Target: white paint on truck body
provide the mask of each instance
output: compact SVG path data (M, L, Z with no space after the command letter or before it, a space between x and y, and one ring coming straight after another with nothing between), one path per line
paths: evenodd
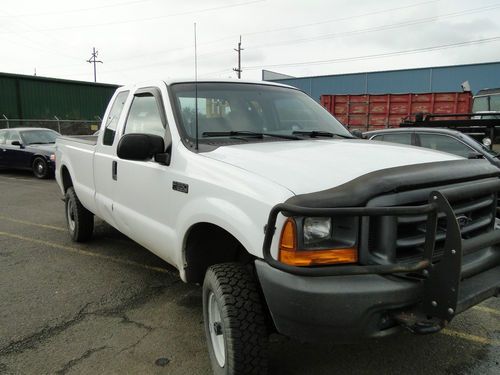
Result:
M122 136L125 118L132 101L130 94L117 126L115 143L111 146L103 145L104 125L102 125L95 146L65 137L57 140L56 161L56 178L63 194L62 167L66 168L71 176L76 193L84 206L123 233L179 269L182 278L184 278L184 248L186 236L192 226L198 223L211 223L228 231L254 256L261 258L265 226L271 208L294 195L314 192L338 186L365 174L382 169L407 165L459 159L455 156L425 149L371 141L323 138L295 141L261 142L217 147L214 151L196 153L188 149L181 140L165 82L160 81L119 88L113 97L111 104L118 93L128 90L132 95L137 89L154 87L160 90L172 141L172 158L169 167L152 161L133 161L119 159L116 155L117 140ZM188 194L171 189L174 180L189 185ZM273 254L277 253L277 240L284 220L280 216L272 247ZM117 181L111 179L113 161L117 162ZM109 105L102 124L109 118Z

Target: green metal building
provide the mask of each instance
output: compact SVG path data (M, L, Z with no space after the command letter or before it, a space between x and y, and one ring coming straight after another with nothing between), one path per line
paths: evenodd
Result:
M89 120L94 121L98 118L102 118L108 102L118 85L59 79L44 77L21 75L16 74L0 73L0 119L42 120L58 118L62 120Z

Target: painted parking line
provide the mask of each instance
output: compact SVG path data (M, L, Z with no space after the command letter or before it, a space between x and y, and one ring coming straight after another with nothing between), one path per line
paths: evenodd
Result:
M48 241L40 240L11 233L5 232L0 232L0 236L18 239L24 241L42 245L53 248L77 254L101 259L105 259L116 263L133 266L141 268L148 270L162 273L166 273L174 275L174 272L168 269L146 265L136 262L107 255L92 252L68 246L62 245Z
M484 306L474 306L473 309L479 311L496 315L500 316L500 310L499 310L492 308Z
M66 228L50 225L42 224L13 218L0 215L0 220L3 220L26 225L41 227L42 228L55 230L60 231L66 231Z
M500 342L499 340L491 339L486 337L474 335L463 332L453 330L446 328L441 331L441 333L449 336L458 338L462 339L479 344L493 346L500 346Z

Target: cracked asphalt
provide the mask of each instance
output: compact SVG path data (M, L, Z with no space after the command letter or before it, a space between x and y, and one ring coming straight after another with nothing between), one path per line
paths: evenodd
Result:
M71 243L65 227L63 203L54 180L36 180L28 172L0 171L0 374L211 374L203 331L200 287L182 283L173 268L101 221L97 221L94 239L86 244ZM483 374L500 374L500 299L491 299L455 318L447 330L433 336L415 336L405 333L386 339L346 345L320 344L303 344L275 335L270 338L270 374Z

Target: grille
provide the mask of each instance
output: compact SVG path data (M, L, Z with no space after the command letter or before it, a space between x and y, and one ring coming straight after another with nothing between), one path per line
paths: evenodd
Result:
M384 257L391 258L398 262L412 261L422 256L425 242L427 215L414 215L412 216L390 217L378 218L370 222L369 240L368 245L372 253L384 254ZM483 196L453 202L452 207L461 228L462 239L469 239L494 229L497 200L495 193ZM446 233L446 222L445 215L441 213L438 218L434 256L436 261L441 255ZM411 205L422 205L428 202L413 202Z

